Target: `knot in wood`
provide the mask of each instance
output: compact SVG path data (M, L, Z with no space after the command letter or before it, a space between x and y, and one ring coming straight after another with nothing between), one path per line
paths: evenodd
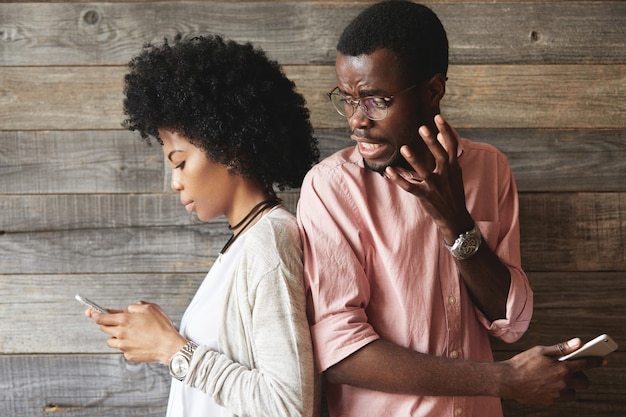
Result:
M539 32L535 31L531 31L530 36L530 41L533 42L538 42L541 36Z
M100 20L100 14L98 11L94 10L87 10L83 15L83 21L87 24L92 25L96 25Z

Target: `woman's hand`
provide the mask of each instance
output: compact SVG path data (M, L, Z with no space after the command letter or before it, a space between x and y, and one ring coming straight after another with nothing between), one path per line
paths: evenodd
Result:
M141 301L136 304L129 305L127 310L113 310L108 314L101 314L92 309L86 310L86 315L91 318L99 325L101 330L112 337L106 342L109 347L121 350L127 360L141 362L160 362L167 365L171 356L183 347L187 341L184 337L180 335L169 318L158 305Z

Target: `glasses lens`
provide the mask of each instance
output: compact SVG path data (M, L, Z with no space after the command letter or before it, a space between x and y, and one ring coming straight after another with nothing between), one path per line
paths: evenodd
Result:
M383 98L377 97L369 97L361 100L361 105L364 109L366 114L370 119L375 120L380 120L385 118L387 114L387 102Z
M348 99L340 94L336 93L331 93L329 96L331 101L337 112L341 115L345 117L350 117L353 112L353 106L349 103Z

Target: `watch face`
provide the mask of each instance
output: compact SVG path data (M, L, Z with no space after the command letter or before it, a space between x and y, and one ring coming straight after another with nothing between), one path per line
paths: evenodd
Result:
M182 355L177 354L171 359L170 366L171 373L176 377L185 377L189 369L189 360Z
M475 252L480 243L477 238L473 236L469 236L464 240L460 246L458 251L461 258L467 257Z

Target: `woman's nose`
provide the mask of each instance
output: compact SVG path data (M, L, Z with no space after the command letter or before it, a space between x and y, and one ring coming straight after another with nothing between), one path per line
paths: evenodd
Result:
M171 182L171 186L172 190L177 191L178 191L182 190L183 186L181 181L173 172Z

